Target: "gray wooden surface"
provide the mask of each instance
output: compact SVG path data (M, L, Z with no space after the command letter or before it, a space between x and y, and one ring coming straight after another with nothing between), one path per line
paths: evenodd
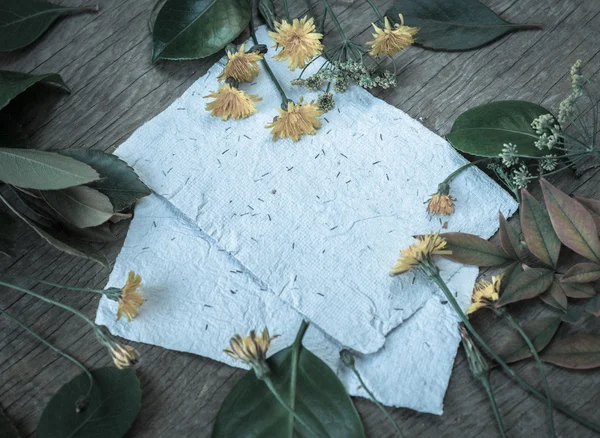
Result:
M199 61L150 63L151 39L148 22L155 0L99 0L100 12L61 19L38 43L22 51L0 55L0 69L38 73L59 72L72 90L70 96L50 89L36 90L10 107L11 112L22 120L35 148L44 149L78 147L111 151L141 125L156 115L204 73L219 56ZM458 114L472 106L498 99L527 99L554 109L569 90L568 69L577 58L582 59L585 71L597 79L600 68L600 2L596 0L483 0L494 10L512 22L542 23L545 30L515 33L479 50L460 53L429 52L412 46L398 58L400 86L375 94L415 117L440 135L446 135ZM208 436L220 404L243 372L205 358L141 344L136 347L144 357L137 371L143 387L143 408L128 436L153 437L177 437ZM60 387L80 371L34 340L22 330L0 318L0 402L23 436L32 436L44 406ZM498 436L484 391L471 380L463 352L459 352L445 402L445 414L439 417L396 408L392 413L408 436ZM0 290L0 305L55 343L71 351L89 367L110 365L104 349L97 344L90 329L79 318L11 290ZM62 254L41 241L32 231L22 226L17 258L0 260L0 272L33 276L84 287L103 287L109 273L98 265ZM492 379L509 436L544 436L548 434L544 406L498 372ZM588 418L600 423L600 371L567 371L548 365L546 369L554 397ZM338 1L333 4L349 34L364 42L370 36L373 14L364 1ZM577 179L569 173L552 180L569 193L600 197L598 171L590 171ZM355 399L369 437L393 437L392 429L370 401ZM73 306L93 317L98 298L36 285L35 290ZM590 432L559 414L555 415L559 434L568 437L592 436ZM105 245L102 249L113 263L126 233L126 224L119 229L120 241ZM480 315L474 322L489 338L495 334L494 323L488 315ZM530 364L517 364L516 369L531 382L539 384L536 369ZM297 13L303 12L304 2L292 2ZM81 0L63 0L61 4L77 5ZM378 2L384 10L392 1Z

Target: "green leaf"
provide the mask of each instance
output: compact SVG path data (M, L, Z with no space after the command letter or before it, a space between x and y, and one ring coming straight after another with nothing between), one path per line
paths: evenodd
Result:
M15 257L15 246L17 238L17 223L12 217L0 212L0 254L4 254L10 257Z
M528 336L538 352L542 351L549 343L557 331L561 323L561 316L549 316L529 321L521 325L522 328ZM531 357L533 357L526 343L523 339L520 334L513 330L505 342L498 350L498 354L505 362L510 363Z
M113 206L115 211L121 211L131 206L140 199L151 194L151 190L141 181L133 169L115 155L96 150L76 149L68 149L58 151L61 155L65 155L87 164L93 168L100 174L101 180L89 184L89 186L108 196Z
M17 430L10 420L6 415L0 407L0 436L3 438L19 438L19 434Z
M504 306L508 304L536 297L546 291L552 285L554 274L552 270L537 268L532 268L521 272L505 290L498 301L498 306Z
M600 296L595 296L586 303L584 307L584 310L589 313L597 317L600 317Z
M522 260L524 255L524 249L517 232L507 221L503 214L499 211L499 230L501 245L505 253L511 258L515 260Z
M9 116L3 113L0 113L0 148L27 148L29 143L28 137L22 129L22 127Z
M600 367L600 335L580 333L568 336L556 340L545 349L539 357L542 361L554 364L561 367L573 369L590 369Z
M295 407L296 413L314 430L323 436L344 438L365 437L365 433L357 412L338 377L322 360L300 345L296 372L296 385L292 385L293 355L293 345L277 353L267 360L272 371L271 378L275 387L284 400ZM257 379L254 371L249 371L234 387L223 403L216 419L212 435L213 438L247 437L313 437L301 427L274 397L263 381ZM295 397L290 396L295 392Z
M50 401L44 410L37 426L36 438L56 438L60 437L81 438L121 438L131 427L140 410L141 402L141 392L140 383L133 370L122 370L112 367L108 367L91 371L94 378L94 385L87 409L78 414L75 409L77 400L86 394L89 386L88 377L83 373L79 375L63 386Z
M593 261L600 262L600 241L594 220L589 212L581 204L564 193L552 185L545 178L540 178L540 182L544 196L545 201L552 225L560 241L566 246L581 255Z
M113 207L108 197L96 190L86 186L78 186L61 190L51 191L41 191L43 198L62 219L71 224L79 228L84 228L98 226L108 221L114 214Z
M587 314L576 308L572 307L567 310L567 312L561 316L562 321L571 325L578 326L582 324L587 318Z
M68 92L69 90L59 74L54 73L38 75L34 75L18 72L0 70L0 110L4 107L13 99L30 87L38 83L53 83L58 85Z
M592 297L596 295L593 284L587 283L576 283L560 282L560 285L566 293L567 297L572 298L588 298Z
M510 261L509 257L499 248L495 245L475 235L457 232L441 233L441 235L447 242L447 249L451 250L452 254L443 257L465 264L477 266L496 266L501 265Z
M457 118L447 138L457 150L477 156L490 157L498 157L502 152L504 144L512 143L517 146L519 154L530 156L543 156L548 152L537 149L534 144L538 136L531 126L534 119L543 114L549 114L549 111L541 106L525 101L500 101L478 106L463 113Z
M263 19L265 23L269 30L275 31L275 21L278 21L276 15L276 10L274 5L273 0L258 0L258 10L260 15ZM322 30L316 30L321 33L322 33Z
M89 183L99 179L99 174L91 167L69 157L63 156L58 153L26 149L0 148L0 181L23 188L46 190L57 190Z
M251 11L251 2L246 0L167 0L161 9L154 24L153 35L153 62L159 59L178 60L195 59L207 57L222 49L241 33L250 21Z
M58 17L64 14L83 11L98 11L97 7L64 7L41 0L28 0L10 1L0 2L0 52L10 51L24 47L32 43L40 37Z
M555 278L549 289L545 292L539 296L542 301L548 305L557 309L564 311L566 311L568 307L568 302L565 290L562 287L560 283Z
M574 198L580 203L589 211L593 218L597 229L600 233L600 201L594 199L586 198L575 196Z
M600 279L600 265L593 263L580 263L575 265L568 269L566 273L562 276L561 281L573 283L587 283L594 282Z
M534 254L537 258L547 265L556 268L561 247L561 243L553 228L548 214L537 200L524 188L521 192L521 224L525 241L530 252Z
M518 277L523 270L520 262L517 261L510 264L502 273L502 280L500 284L500 294L502 294L507 287Z
M420 28L415 38L415 44L429 49L458 51L474 49L490 43L508 33L528 29L538 29L539 25L514 24L502 19L486 6L476 0L397 0L393 7L388 10L385 15L396 22L400 21L397 14L402 13L404 17L406 25Z

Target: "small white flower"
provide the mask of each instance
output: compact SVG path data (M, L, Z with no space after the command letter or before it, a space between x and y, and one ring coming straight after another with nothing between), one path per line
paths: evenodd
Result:
M517 170L514 170L512 177L513 183L517 189L525 188L527 185L529 180L533 178L530 173L526 165L522 164Z
M502 162L506 167L510 167L518 163L519 159L516 155L517 155L517 146L511 143L503 144L503 149L499 156L502 160Z
M544 156L540 161L539 165L542 170L547 171L552 171L556 169L558 162L557 156L552 154L551 154Z

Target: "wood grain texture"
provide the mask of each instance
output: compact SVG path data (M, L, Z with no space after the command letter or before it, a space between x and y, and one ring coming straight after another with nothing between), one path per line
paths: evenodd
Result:
M155 0L99 0L100 12L61 19L37 43L24 50L0 55L0 69L37 73L59 72L72 90L71 96L48 90L43 93L29 92L10 105L9 111L23 123L34 147L42 149L79 147L111 151L141 125L159 113L208 69L220 55L199 61L151 63L151 34L148 26ZM584 71L598 80L600 68L600 3L596 0L484 0L492 9L511 22L544 24L544 30L514 33L482 49L461 53L433 52L411 47L397 58L399 87L374 93L419 120L441 136L446 134L459 113L476 105L500 99L526 99L554 109L570 89L568 71L575 59L583 59ZM128 437L208 437L219 406L243 372L198 356L136 343L143 359L138 369L143 391L143 408ZM0 318L0 403L24 436L32 436L44 406L59 387L79 372L72 364L60 358L4 318ZM457 357L445 403L445 414L439 417L399 408L391 411L408 437L499 436L484 390L472 380L462 349ZM109 365L110 361L88 327L78 318L12 290L0 289L0 305L58 345L70 351L91 368ZM0 258L0 272L28 275L84 287L104 287L109 273L91 262L77 259L53 250L23 225L17 258ZM547 436L548 432L544 404L529 396L498 371L493 372L492 381L509 437ZM596 409L600 402L600 371L567 371L547 364L548 381L555 398L587 418L600 422ZM370 38L372 29L367 22L375 17L365 1L338 0L333 5L348 33L363 43ZM577 178L568 172L551 180L561 189L581 196L600 198L600 171L592 169ZM98 303L97 297L38 285L33 289L66 303L93 317ZM393 437L393 430L370 401L355 399L369 437ZM557 432L563 437L592 437L592 433L557 412ZM113 264L127 231L127 224L119 224L120 241L101 247ZM482 313L474 321L486 337L493 338L495 323L490 314ZM515 369L539 388L539 376L533 363L519 363ZM516 316L543 314L545 308L538 304L528 303L516 306ZM326 28L327 42L337 39L329 23ZM600 325L594 321L583 330L598 333ZM293 2L295 14L303 13L304 2ZM80 0L65 0L57 3L78 7ZM378 1L384 11L393 1ZM539 199L539 189L531 191Z

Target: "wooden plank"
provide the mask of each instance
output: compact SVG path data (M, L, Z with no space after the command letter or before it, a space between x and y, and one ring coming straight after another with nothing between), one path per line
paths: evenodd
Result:
M150 63L151 39L148 23L155 0L101 0L99 13L62 18L35 46L13 53L0 55L0 68L36 73L60 72L73 91L69 96L57 92L31 93L8 109L23 122L34 146L40 149L77 147L111 150L180 95L219 58L219 54L202 61ZM544 23L544 30L514 33L482 49L463 53L431 52L413 46L397 57L400 87L375 93L444 136L459 113L475 105L498 99L527 99L555 109L569 90L568 69L577 58L583 59L585 71L598 79L600 68L599 34L600 6L596 0L565 1L561 0L487 0L483 1L511 22ZM223 399L243 372L207 359L136 343L143 358L138 370L144 392L143 408L129 436L209 436L212 422ZM0 317L0 402L24 436L32 436L42 409L58 388L80 371ZM459 351L445 402L445 415L438 417L400 409L391 410L407 436L499 436L484 392L471 378L463 352ZM70 351L92 368L111 364L103 348L96 343L92 331L76 317L13 291L2 289L0 305L54 342ZM0 260L0 271L100 289L106 282L109 273L91 262L73 258L44 245L34 233L22 227L17 258ZM544 406L496 371L492 379L509 436L542 436L548 433ZM571 372L547 365L549 382L556 398L588 418L597 418L596 407L600 402L600 375L596 372ZM366 20L375 18L366 2L338 1L333 5L348 34L363 42L371 38L372 29ZM564 190L588 197L600 197L598 170L591 170L578 179L568 172L552 180ZM392 429L370 401L355 399L369 436L380 437L394 436ZM35 290L61 300L93 318L99 298L36 285ZM593 436L590 432L559 414L555 417L560 436ZM483 312L474 322L488 338L493 336L495 320ZM120 241L101 248L113 263L126 233L126 224L119 225ZM516 365L516 370L535 385L540 382L534 365L526 363ZM517 315L544 311L528 303L518 309ZM327 42L337 40L330 22L326 26ZM304 2L293 2L296 13L304 13ZM378 2L382 11L394 2L388 0ZM585 330L598 331L598 323L591 323Z

